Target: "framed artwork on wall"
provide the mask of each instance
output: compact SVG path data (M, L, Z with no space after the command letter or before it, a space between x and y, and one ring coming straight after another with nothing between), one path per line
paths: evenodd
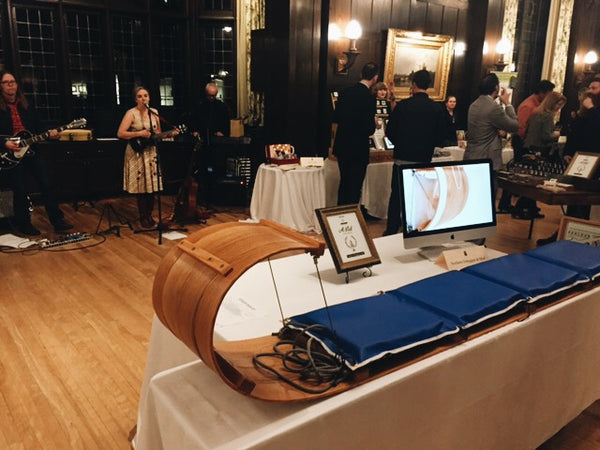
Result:
M432 85L428 91L429 97L436 102L445 100L452 58L453 40L451 36L425 34L417 32L412 32L393 28L388 30L384 74L384 82L393 84L394 95L398 99L403 99L410 96L411 75L418 70L425 69L429 71L432 77Z

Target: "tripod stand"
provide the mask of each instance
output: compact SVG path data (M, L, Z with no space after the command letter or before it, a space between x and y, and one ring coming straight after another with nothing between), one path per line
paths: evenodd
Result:
M113 233L120 237L120 228L128 227L133 230L131 223L118 213L114 208L112 204L112 200L107 200L104 204L101 213L99 221L97 225L95 233L98 234L104 234ZM105 215L108 222L108 228L102 231L99 231ZM113 226L112 222L113 216L121 225L114 224Z
M162 172L160 154L157 144L156 139L154 139L155 134L152 125L152 115L153 113L149 106L147 106L150 125L150 131L151 135L150 140L156 148L156 161L157 185L156 191L151 193L157 195L158 205L157 211L158 213L158 222L156 227L145 229L134 230L134 234L158 231L158 244L162 245L162 237L163 231L176 231L187 232L187 228L171 228L168 224L164 224L162 218L162 204L161 193L163 189L162 184Z

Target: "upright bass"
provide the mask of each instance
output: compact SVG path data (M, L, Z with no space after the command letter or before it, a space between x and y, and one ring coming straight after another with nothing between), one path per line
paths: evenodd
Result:
M204 208L197 206L198 199L199 185L194 176L194 172L196 155L202 146L202 140L196 135L196 141L190 159L186 175L179 189L175 202L174 212L172 220L180 223L187 222L193 222L206 223L206 221L211 215Z

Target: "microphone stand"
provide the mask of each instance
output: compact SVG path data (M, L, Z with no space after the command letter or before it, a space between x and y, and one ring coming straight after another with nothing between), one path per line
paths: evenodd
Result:
M158 206L157 210L158 216L158 222L156 227L152 228L135 230L133 234L149 232L158 231L158 244L162 246L162 236L163 230L187 232L187 228L171 228L167 225L163 225L162 214L161 193L163 189L161 185L163 184L162 173L162 169L159 150L157 141L155 139L155 135L152 123L152 111L149 105L145 104L148 111L148 115L150 124L150 143L156 147L156 165L158 182L157 183L157 190L154 192L157 196Z

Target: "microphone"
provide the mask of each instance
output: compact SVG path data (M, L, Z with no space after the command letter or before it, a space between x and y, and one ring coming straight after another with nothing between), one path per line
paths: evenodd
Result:
M144 106L148 109L150 109L150 106L148 102L147 102L143 104L145 105Z

